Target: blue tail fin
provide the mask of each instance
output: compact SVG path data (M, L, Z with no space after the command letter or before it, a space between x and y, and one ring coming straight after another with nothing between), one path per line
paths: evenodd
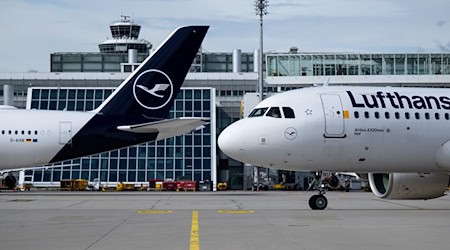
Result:
M139 120L152 119L162 119L166 118L171 107L197 53L209 27L207 26L189 26L179 28L172 33L161 46L141 64L116 90L95 112L105 115L132 117Z

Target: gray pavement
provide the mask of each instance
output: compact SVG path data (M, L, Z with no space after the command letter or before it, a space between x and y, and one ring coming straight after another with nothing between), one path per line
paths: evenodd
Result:
M28 192L20 193L0 192L0 249L189 249L192 244L191 234L193 221L192 212L198 211L198 232L200 249L397 249L450 249L450 196L428 201L394 201L377 199L371 193L357 192L330 192L326 195L330 204L325 211L311 211L308 206L308 199L314 193L308 192L260 192L228 191L226 192L134 192L126 193L62 192Z

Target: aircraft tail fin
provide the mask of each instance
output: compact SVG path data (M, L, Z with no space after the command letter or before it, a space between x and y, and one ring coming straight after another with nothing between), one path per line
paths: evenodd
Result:
M139 120L152 119L166 119L170 109L197 53L209 27L207 26L185 26L177 29L124 81L94 112L104 115L121 116L121 117L128 116Z

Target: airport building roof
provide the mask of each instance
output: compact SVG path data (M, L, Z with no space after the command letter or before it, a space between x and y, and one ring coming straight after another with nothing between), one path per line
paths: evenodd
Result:
M113 81L122 81L128 77L130 73L111 72L107 73L105 72L89 73L85 72L49 72L45 73L35 72L31 72L27 73L0 73L0 85L7 84L15 85L16 84L23 84L22 82L27 80L38 81L42 80L48 82L50 86L55 86L53 82L57 81L60 84L64 84L64 81L70 81L69 85L73 85L73 82L79 80ZM257 73L227 73L188 73L186 79L187 82L192 81L215 81L219 80L234 81L257 81Z

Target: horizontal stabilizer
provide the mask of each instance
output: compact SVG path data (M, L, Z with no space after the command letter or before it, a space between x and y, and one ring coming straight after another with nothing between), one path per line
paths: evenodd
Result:
M117 129L128 132L139 133L158 133L157 140L168 138L184 134L196 130L203 128L203 125L209 123L209 118L185 117L179 117L181 118L169 119L155 122L140 124L132 125L118 126Z

